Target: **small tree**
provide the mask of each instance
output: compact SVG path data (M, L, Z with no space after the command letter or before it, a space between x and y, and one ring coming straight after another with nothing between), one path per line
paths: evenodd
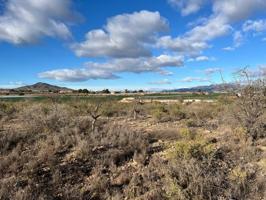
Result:
M137 119L139 114L140 114L141 110L141 106L145 103L143 102L142 102L140 98L135 98L133 104L133 117L135 121Z
M111 92L110 93L109 89L104 89L104 91L103 89L101 93L106 94L110 94Z
M96 126L96 124L98 120L102 115L102 113L101 109L102 105L99 103L95 105L91 105L87 111L87 112L92 119L92 123L91 128L93 132L95 132Z
M83 88L82 93L87 94L89 94L89 90L88 89L84 89Z

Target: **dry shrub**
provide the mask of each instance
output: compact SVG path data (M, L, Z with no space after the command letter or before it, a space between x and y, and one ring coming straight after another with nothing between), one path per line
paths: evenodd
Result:
M150 109L150 113L153 118L158 122L175 121L181 120L186 118L186 114L183 110L182 105L178 104L172 104L168 105L161 103L153 103Z
M168 117L167 112L167 111L164 105L160 103L155 103L152 108L150 112L150 113L154 119L155 120L158 122L160 122L165 121L165 118L166 118ZM169 119L166 119L167 120Z
M0 100L0 121L3 121L1 122L6 121L12 119L17 110L15 106L11 103L5 102L1 102Z
M166 177L165 181L166 187L166 199L195 199L199 200L212 199L251 199L262 199L265 191L265 185L260 176L258 167L254 164L250 164L254 158L258 157L258 152L255 151L254 147L239 146L233 142L227 144L227 147L221 147L207 141L198 139L194 140L185 140L177 142L174 147L167 155L168 155L170 159L166 169Z
M177 103L175 104L171 104L167 106L168 111L170 116L172 120L176 121L177 120L181 120L186 118L186 114L183 110L183 106L181 104L177 104Z
M266 84L265 86L266 81L265 78L259 79L253 81L248 78L248 85L244 85L240 92L239 97L235 103L232 107L233 117L238 121L240 125L246 129L247 133L247 137L251 138L254 142L255 141L260 138L266 138Z
M86 124L88 121L81 122L80 115L74 119L68 115L71 111L68 106L59 104L55 107L38 103L28 106L18 113L19 121L23 122L22 126L15 127L0 134L1 149L0 178L0 199L83 199L97 198L100 199L123 198L127 195L119 188L128 185L136 171L134 167L129 167L128 163L135 162L142 166L147 165L151 151L149 141L147 136L132 131L127 128L110 124L104 124L102 128L93 133L86 129ZM84 184L89 178L96 176L100 178L93 178L88 184ZM81 130L85 131L87 134L82 134ZM57 113L52 109L56 109Z
M70 125L70 123L72 116L70 113L70 109L67 105L59 104L47 105L49 104L33 104L33 105L25 107L24 108L19 114L19 119L21 120L22 124L26 130L30 133L52 132L58 132L65 127Z
M91 132L91 121L87 113L88 102L68 104L60 103L26 103L15 105L16 111L13 117L17 117L10 128L3 130L0 134L0 148L1 152L0 173L0 199L102 199L106 200L123 199L151 200L188 199L208 199L219 200L226 199L255 200L263 199L265 190L265 178L259 167L265 163L261 159L261 151L248 143L243 139L246 129L237 127L230 134L221 136L216 140L208 140L196 132L197 128L183 128L176 132L178 141L155 142L153 137L138 131L131 131L127 125L116 125L109 121L100 120L95 131ZM208 120L214 120L221 108L215 105L192 105L185 107L178 105L153 104L145 106L145 112L157 111L169 120L181 120L184 114L196 121L200 120L208 125ZM157 152L172 144L171 148L162 154ZM125 108L117 104L112 109L121 111ZM101 108L105 112L108 108L107 104ZM117 114L102 114L109 117L118 115ZM161 130L162 135L167 130Z
M87 112L90 107L93 106L97 105L97 103L100 103L101 105L101 112L103 117L115 117L126 116L130 114L131 105L127 103L123 103L115 101L101 102L90 102L83 100L84 101L81 100L74 102L71 101L69 104L74 110L75 113L79 113L79 115L84 115L84 116L88 114Z
M224 108L220 104L200 103L193 103L195 104L186 105L184 108L185 112L187 116L187 126L192 127L204 127L210 129L216 129L218 125L217 116L222 112Z

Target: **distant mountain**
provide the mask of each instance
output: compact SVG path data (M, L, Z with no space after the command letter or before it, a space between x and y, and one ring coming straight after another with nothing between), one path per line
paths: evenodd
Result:
M52 85L45 83L40 82L32 85L30 85L17 88L16 89L16 90L25 91L29 90L41 92L44 91L68 91L73 90L65 87L61 87L53 85Z
M205 92L226 92L238 89L239 87L239 85L230 83L226 84L215 84L204 86L199 86L188 88L184 88L169 90L164 90L164 92L200 92L198 91Z

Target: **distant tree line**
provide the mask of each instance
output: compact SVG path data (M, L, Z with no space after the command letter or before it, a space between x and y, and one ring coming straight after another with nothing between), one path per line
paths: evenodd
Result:
M91 91L87 89L79 89L73 92L76 92L74 93L85 94L99 94L97 93L102 94L111 94L111 91L109 89L105 89L100 91ZM133 91L126 89L125 88L124 93L144 93L144 90L131 90ZM115 91L112 93L118 94L123 93L122 91Z

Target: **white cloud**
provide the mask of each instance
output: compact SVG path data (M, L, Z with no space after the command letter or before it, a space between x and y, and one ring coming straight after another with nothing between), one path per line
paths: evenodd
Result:
M244 37L241 32L242 31L236 31L234 34L233 38L234 42L234 47L236 48L241 46L243 42L244 38Z
M16 44L29 43L33 43L37 42L40 38L44 36L55 37L59 37L65 39L70 38L71 34L68 27L68 22L72 22L77 15L71 8L71 0L16 0L10 0L6 2L5 9L0 17L0 40L11 43Z
M218 17L211 17L211 18L202 24L195 27L183 35L175 38L170 37L172 36L167 36L161 37L157 44L158 46L163 48L168 49L179 52L179 53L194 54L200 54L202 50L203 50L209 47L208 42L218 37L224 36L225 35L229 33L232 29L230 25L226 23L225 22L224 18Z
M233 37L233 44L234 45L223 48L223 50L228 51L233 51L240 47L243 43L244 39L244 37L241 31L235 31Z
M266 0L214 0L213 3L212 13L207 20L204 20L203 23L195 27L191 30L186 33L182 36L180 36L173 38L170 36L165 36L161 38L158 42L158 46L163 48L172 50L180 53L195 54L199 54L205 49L209 47L208 43L212 40L230 33L233 30L232 25L233 23L247 19L252 13L266 10ZM236 41L235 45L239 47L240 43L241 35L234 33L234 40ZM225 50L233 50L233 47L225 48Z
M119 78L119 73L128 72L138 73L149 72L156 72L165 75L171 75L172 73L165 70L164 68L170 66L182 66L184 57L188 56L190 61L206 61L211 59L201 55L204 49L211 47L211 41L217 38L222 37L228 34L233 34L233 45L223 49L226 50L234 50L242 44L244 38L242 32L233 29L233 24L237 22L246 20L254 11L266 10L266 4L265 0L213 0L212 14L208 18L204 18L188 31L182 35L175 37L168 35L162 35L169 27L167 20L161 16L159 12L142 11L129 14L122 14L108 19L106 25L102 28L89 31L86 35L84 41L72 45L72 49L78 56L87 57L96 57L105 58L106 62L101 63L93 62L86 63L83 67L76 69L61 69L41 73L39 77L64 81L85 81L91 79L110 79ZM165 53L171 52L172 55L183 55L183 57L164 55L153 57L151 52L155 48L166 51ZM187 77L183 82L198 81L208 82L209 78L191 77ZM191 0L182 3L181 9L186 8L189 3L194 2ZM205 73L208 74L216 73L215 68ZM190 14L197 11L196 10L186 13Z
M204 70L204 72L206 75L210 75L215 73L223 71L221 70L223 69L216 67L212 68L208 68Z
M158 40L157 45L159 48L163 48L168 50L175 51L181 54L188 54L192 55L195 54L199 54L199 52L209 47L207 43L202 41L193 41L189 39L191 38L181 37L173 38L170 36L165 36L163 37L162 37Z
M157 72L161 74L167 74L167 72L162 68L167 67L179 67L183 65L183 57L177 56L162 55L157 57L141 58L126 58L114 59L108 62L103 63L99 63L91 62L86 63L84 67L80 69L63 69L55 70L44 72L39 74L39 77L42 78L53 79L63 81L85 81L91 79L113 79L118 78L117 73L128 72L136 73L151 72Z
M234 51L236 49L234 47L228 46L229 47L224 47L223 50L226 51Z
M168 0L168 1L172 6L177 7L181 10L181 14L184 16L185 16L198 12L202 7L206 1L207 0Z
M168 71L163 71L165 70L159 72L159 73L164 76L170 76L174 74L175 73Z
M247 18L254 12L258 11L262 11L266 9L266 1L264 0L214 0L213 8L213 12L217 15L224 18L228 22L226 23L231 23L243 20Z
M90 79L95 79L93 80L100 79L114 79L119 78L110 72L100 69L90 69L86 67L85 68L77 69L62 69L49 71L41 73L39 75L40 78L51 79L57 80L60 81L79 82L86 81Z
M242 26L242 31L235 31L233 37L233 46L224 48L223 50L230 51L232 51L236 49L242 45L244 40L247 35L247 34L244 33L253 32L254 32L254 36L259 33L266 31L266 20L254 20L256 21L251 20L247 20ZM245 34L245 36L243 35Z
M210 58L206 56L199 56L195 58L192 58L188 59L188 62L198 62L207 61L214 60L214 58Z
M182 82L210 82L210 79L209 78L195 77L187 77L179 81Z
M165 79L163 80L156 81L150 82L149 83L149 84L154 85L169 85L173 83L167 79Z
M109 19L106 26L104 26L104 29L99 29L90 31L86 34L86 38L83 42L75 44L72 47L75 52L78 56L91 57L107 57L122 58L129 57L134 58L138 57L151 56L151 50L146 46L153 44L156 40L156 36L161 32L168 30L168 23L165 19L161 17L159 12L151 12L143 10L145 11L136 12L132 14L124 14L113 17Z
M249 20L244 23L242 28L244 32L251 32L249 31L256 32L261 32L266 31L266 20L257 20L255 21Z

